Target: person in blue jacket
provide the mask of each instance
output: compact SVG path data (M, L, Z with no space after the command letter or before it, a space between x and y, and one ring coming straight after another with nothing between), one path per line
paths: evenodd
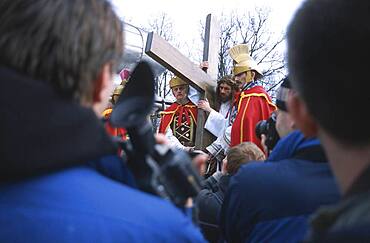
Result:
M281 138L272 151L268 159L264 163L252 162L242 166L236 175L232 177L224 201L220 218L223 236L227 242L299 242L304 238L308 225L308 217L320 206L335 203L339 198L339 192L328 164L323 150L317 138L305 138L299 130L295 130L294 122L287 111L285 103L290 91L289 79L285 79L280 89L277 98L276 130Z
M113 10L109 0L3 0L0 4L0 108L1 112L0 135L0 242L204 242L202 235L185 214L169 202L158 197L136 190L133 178L119 157L115 156L117 149L111 138L107 134L98 116L105 107L112 89L112 77L123 54L123 25Z

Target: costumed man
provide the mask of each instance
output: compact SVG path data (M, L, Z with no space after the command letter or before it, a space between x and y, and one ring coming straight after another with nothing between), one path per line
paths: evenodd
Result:
M220 144L220 141L224 134L226 129L229 125L231 110L235 95L239 90L237 83L229 75L221 78L218 82L216 90L216 98L218 102L219 107L218 112L210 107L208 100L199 100L198 107L210 113L209 114L204 127L206 129L215 136L217 137L217 141L213 144L215 149L211 150L216 152L210 158L207 163L206 176L207 177L211 175L215 172L221 170L221 163L224 157L224 153Z
M170 87L174 96L176 100L172 105L168 107L165 111L161 112L161 121L159 127L159 133L163 133L170 140L170 144L172 144L176 147L181 149L190 150L194 147L195 143L197 114L197 108L195 104L191 102L188 97L189 89L189 84L178 77L173 77L170 81Z
M261 143L260 139L256 137L255 129L256 125L259 121L268 119L272 112L276 110L276 106L272 102L270 97L262 86L258 85L256 81L262 77L262 73L259 69L257 64L249 54L249 47L245 44L241 44L231 48L229 52L231 57L234 61L233 73L235 81L240 83L241 87L241 91L236 98L232 108L231 117L232 124L231 133L231 147L246 141L249 141L254 143L262 149Z
M128 139L127 138L127 131L123 128L116 128L111 125L109 120L114 106L117 102L121 94L129 76L129 71L125 69L123 69L120 73L121 81L122 79L121 84L117 86L114 90L112 95L110 99L108 107L102 112L103 119L106 131L112 136L119 137L124 140Z
M238 87L236 83L232 78L232 76L228 75L223 77L218 81L216 91L216 97L218 104L217 103L218 109L217 110L211 108L207 100L200 100L198 104L198 108L200 108L208 112L209 115L205 124L205 129L206 129L215 136L217 137L221 136L228 125L228 121L230 114L233 101L235 94L238 90Z
M254 143L263 150L260 139L256 136L255 131L256 124L260 121L268 119L273 111L276 110L276 106L272 102L270 97L261 85L260 87L255 81L262 77L262 73L257 64L249 54L249 47L245 44L241 44L233 47L228 51L233 61L233 76L235 81L241 90L235 94L234 100L228 120L228 126L224 131L223 135L219 136L217 140L207 147L206 149L210 155L210 159L215 161L221 163L223 158L229 147L232 147L241 143L249 141ZM207 175L212 174L213 171L207 172Z

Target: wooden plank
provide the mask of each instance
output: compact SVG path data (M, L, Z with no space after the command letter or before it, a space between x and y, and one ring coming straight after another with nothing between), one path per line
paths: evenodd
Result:
M219 61L218 56L220 41L220 27L219 23L216 18L209 13L206 18L205 35L204 41L203 56L203 61L208 61L208 68L206 71L208 75L212 78L212 82L214 82L213 87L215 87L218 74L218 65ZM195 149L203 149L214 141L214 136L206 130L204 128L205 122L207 118L206 112L202 109L198 109L197 126L195 145ZM209 90L202 95L201 99L207 98L211 106L211 107L215 107L216 100L215 99L215 93L213 88L212 92Z
M221 30L219 22L213 15L209 14L208 14L206 18L205 36L205 40L203 54L203 61L208 61L209 67L208 65L207 74L211 76L212 80L217 80L218 78L219 51L220 49L220 30Z
M148 35L146 44L145 53L166 68L182 79L189 82L192 86L200 92L203 92L210 89L211 93L215 86L215 82L213 81L211 77L201 70L197 65L192 62L185 56L179 51L158 35L151 31Z

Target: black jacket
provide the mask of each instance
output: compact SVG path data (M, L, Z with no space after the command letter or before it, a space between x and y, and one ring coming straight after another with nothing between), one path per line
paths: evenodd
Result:
M198 195L196 199L196 203L198 208L198 213L199 224L201 228L204 235L209 242L217 242L219 238L220 233L219 226L219 216L224 198L224 196L228 186L230 178L230 175L220 175L216 177L212 176L207 179L203 188Z

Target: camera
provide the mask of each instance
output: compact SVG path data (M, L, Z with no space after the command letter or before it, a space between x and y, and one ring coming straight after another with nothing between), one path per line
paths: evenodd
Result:
M266 138L265 144L269 151L271 151L274 147L280 138L278 133L276 129L276 115L277 114L273 113L272 114L267 120L262 120L257 123L255 129L256 136L261 139L261 135L263 134L267 137Z
M129 140L119 142L127 158L127 164L134 176L139 188L144 191L163 197L171 201L177 206L182 207L189 197L195 197L201 189L203 180L193 166L191 158L186 152L166 146L167 145L156 144L151 124L149 120L149 115L153 108L154 104L154 74L148 63L144 62L139 62L135 68L126 86L113 109L111 117L111 124L116 127L121 127L126 129L129 136Z

